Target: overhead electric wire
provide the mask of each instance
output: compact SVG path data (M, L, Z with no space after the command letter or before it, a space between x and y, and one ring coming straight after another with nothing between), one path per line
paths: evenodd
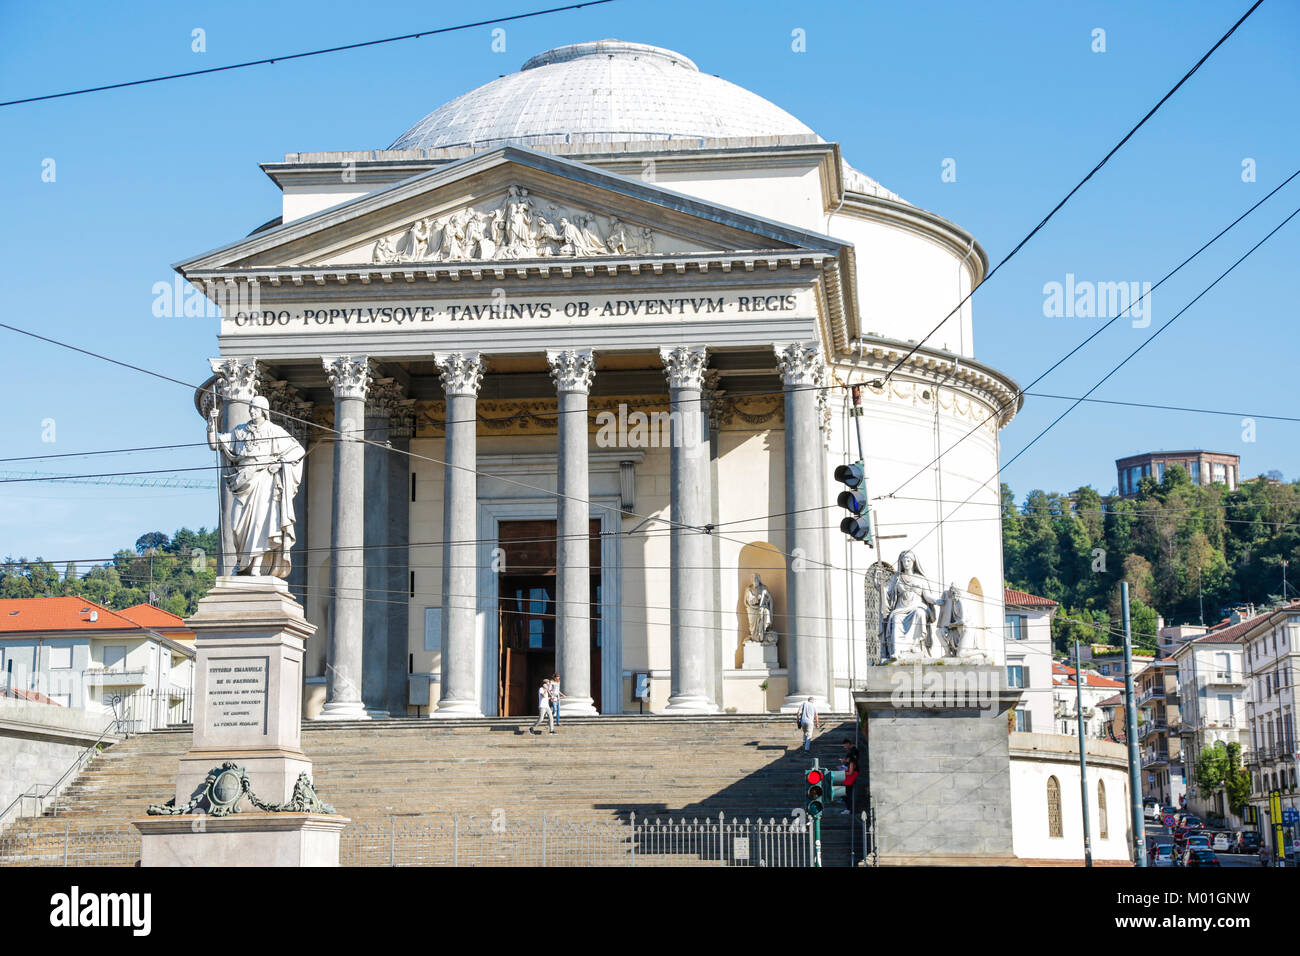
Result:
M532 18L607 3L614 0L585 0L568 5L416 32L407 34L264 58L208 68L102 85L50 94L39 95L0 102L0 107L43 101L150 84L184 78L230 71L260 65L273 65L277 63L363 48L412 39Z
M941 526L943 522L987 487L989 483L1000 478L1003 469L1009 467L1089 396L1168 328L1265 243L1300 213L1299 206L1284 219L1244 253L1168 320L1113 367L1079 399L1063 412L1023 447L991 477L978 485L975 491L945 518L941 518L931 530L916 542L917 545Z
M1250 215L1274 195L1300 175L1300 167L1224 227L1166 274L1136 300L1100 326L1034 378L1030 383L1003 402L996 408L990 418L996 417L1013 404L1018 398L1044 379L1126 314L1134 307L1194 260L1219 239ZM882 498L892 498L905 486L926 472L946 455L976 433L987 423L987 418L977 424L946 449L919 469Z
M1258 0L1232 26L1095 166L1082 178L1024 238L1020 240L944 318L900 359L883 378L886 384L903 364L913 355L956 313L971 299L977 289L981 288L1035 236L1055 215L1155 114L1199 69L1209 58L1240 26L1262 4L1263 0Z

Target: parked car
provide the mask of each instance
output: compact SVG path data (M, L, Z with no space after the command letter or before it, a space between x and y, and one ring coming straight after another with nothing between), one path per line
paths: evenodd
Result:
M1173 845L1168 844L1158 844L1151 853L1149 859L1150 866L1155 867L1171 867L1175 866L1175 857Z
M1187 829L1198 830L1205 829L1205 823L1197 816L1189 814L1185 814L1179 824Z
M1233 844L1233 834L1226 832L1220 831L1212 834L1211 848L1218 852L1225 852L1229 851Z
M1182 866L1187 867L1218 867L1222 865L1213 850L1204 847L1190 846L1184 852Z
M1159 820L1161 817L1161 809L1157 804L1149 803L1144 806L1144 816L1146 820Z

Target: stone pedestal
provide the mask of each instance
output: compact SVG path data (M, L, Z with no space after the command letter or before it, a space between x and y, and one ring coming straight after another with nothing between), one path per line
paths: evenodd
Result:
M1005 672L1001 667L950 663L943 664L871 667L866 689L853 695L864 724L863 768L874 816L873 850L879 865L1003 865L1016 863L1012 843L1008 710L1014 708L1022 692L1005 687Z
M778 647L775 643L771 644L764 644L754 641L746 641L743 646L742 668L747 670L754 669L774 670L778 668Z
M311 812L323 808L307 788L296 787L301 773L311 774L311 763L300 747L304 643L315 632L282 579L270 577L220 577L186 623L195 632L194 731L191 749L180 758L173 807L181 811L134 821L142 836L142 866L337 865L339 836L348 819L328 813ZM262 811L279 809L308 812L253 812L251 794L257 796ZM231 770L213 775L223 764Z
M190 815L154 817L134 822L142 835L141 867L193 866L214 867L280 866L285 867L333 867L338 866L340 835L350 820L338 816L308 813L241 813L230 816Z
M187 802L214 766L231 759L247 770L255 792L266 801L284 802L290 797L299 774L312 768L300 745L302 668L305 640L316 631L289 593L286 582L277 577L219 577L187 623L195 631L194 728L192 748L181 758L175 795L178 806Z

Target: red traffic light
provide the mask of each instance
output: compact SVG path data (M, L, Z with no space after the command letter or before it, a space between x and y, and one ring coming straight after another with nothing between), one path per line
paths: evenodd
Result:
M813 769L808 771L806 779L809 786L820 784L823 779L823 772L817 769Z

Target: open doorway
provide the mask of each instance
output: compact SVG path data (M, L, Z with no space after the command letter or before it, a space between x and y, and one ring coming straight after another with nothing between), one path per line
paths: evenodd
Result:
M502 521L499 526L499 547L504 551L504 570L499 580L498 713L502 716L537 715L537 690L542 680L556 671L556 520ZM597 701L601 700L600 628L600 522L594 519L590 522L591 546L591 697Z

